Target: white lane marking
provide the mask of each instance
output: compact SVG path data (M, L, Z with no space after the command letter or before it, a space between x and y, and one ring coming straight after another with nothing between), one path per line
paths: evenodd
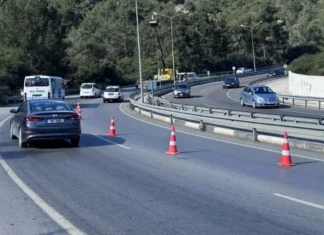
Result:
M264 148L252 146L251 145L241 144L224 140L219 139L205 136L197 135L199 134L194 134L189 132L178 130L176 131L178 132L189 135L206 139L224 143L228 144L235 145L248 148L260 150L270 152L281 154L281 151L278 151ZM142 122L165 129L169 129L171 128L167 127L157 124L142 120L142 119L135 117L123 111L121 107L124 104L120 104L119 108L122 113L123 113L131 118L135 119ZM322 162L324 162L324 159L320 159L316 158L308 157L296 154L292 154L290 155L295 157L312 160Z
M2 157L0 153L0 164L5 171L14 182L32 201L39 207L51 218L69 234L72 235L84 235L85 233L83 232L75 226L68 220L54 209L54 208L49 205L31 189L22 181L10 167ZM7 120L13 116L9 116L1 122L0 123L0 128L3 128L2 127Z
M118 146L122 148L127 149L129 150L130 148L124 145L116 143L117 142L112 141L100 136L93 134L92 135L102 140L114 145Z
M10 116L6 118L2 121L0 123L0 129L6 121L10 119L13 115Z
M227 93L227 97L232 100L237 102L241 102L240 101L235 99L230 96L230 92L234 90L232 89L230 89Z
M291 197L283 195L278 193L274 193L273 195L279 197L284 198L288 200L303 204L309 206L324 210L324 206L320 205L310 202L306 201Z
M51 218L69 234L72 235L78 235L85 234L75 226L63 216L57 212L54 208L49 205L43 200L18 177L5 161L0 154L0 163L3 168L10 177L21 190L39 207Z

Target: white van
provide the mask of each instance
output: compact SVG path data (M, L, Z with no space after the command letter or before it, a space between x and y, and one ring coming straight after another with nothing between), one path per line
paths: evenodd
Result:
M64 86L63 82L63 78L54 76L40 75L33 75L31 76L26 76L24 82L24 86L23 95L25 100L36 99L60 99L64 100L65 98L65 91L63 87Z
M101 96L101 91L96 83L82 83L80 87L80 98L92 97L96 98Z

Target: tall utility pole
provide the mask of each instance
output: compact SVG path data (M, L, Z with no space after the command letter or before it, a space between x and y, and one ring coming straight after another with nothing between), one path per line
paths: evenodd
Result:
M138 57L139 69L140 85L141 93L141 97L142 103L144 103L143 84L142 73L141 56L140 38L139 30L139 26L138 11L138 4L137 0L135 0L136 4L136 16L137 30L137 34L138 50Z
M255 27L263 22L261 21L256 24L251 26L247 26L242 24L241 27L243 27L250 28L251 34L252 49L253 57L254 70L256 73L256 65L255 58L254 43L254 38L253 31L254 27Z
M171 27L171 36L172 52L172 62L173 72L172 74L174 83L175 85L175 66L174 51L174 47L173 30L173 18L174 18L181 15L189 13L189 11L183 11L182 13L172 16L168 16L164 15L154 12L153 11L153 15L157 15L168 18L170 19Z

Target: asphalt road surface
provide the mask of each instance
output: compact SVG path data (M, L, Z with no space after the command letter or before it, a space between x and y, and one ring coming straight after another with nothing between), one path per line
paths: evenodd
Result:
M240 104L240 95L243 89L248 83L257 79L264 75L259 76L240 78L240 83L241 87L232 89L222 89L222 82L217 82L210 84L201 85L201 86L192 87L191 98L173 98L173 94L171 93L163 97L171 102L192 105L207 107L245 111L264 113L284 115L305 117L314 118L318 118L323 117L323 112L322 110L284 105L277 109L269 108L262 108L254 109L250 106L246 106L242 107Z
M295 167L283 168L276 165L280 158L280 150L275 146L254 143L242 140L208 134L179 127L176 131L178 149L181 153L175 156L166 155L170 134L170 126L154 121L154 126L145 122L149 120L128 110L126 101L122 107L117 103L103 104L101 99L69 99L73 105L80 101L83 118L82 122L83 134L79 148L72 148L65 142L42 142L22 150L17 147L17 140L9 140L9 122L4 122L0 130L1 165L7 169L7 173L0 167L1 206L0 223L0 234L81 234L139 234L214 234L308 234L312 235L324 233L324 174L323 170L324 156L292 149ZM107 137L111 115L115 117L117 137ZM71 228L68 232L62 228ZM134 114L136 119L129 116Z

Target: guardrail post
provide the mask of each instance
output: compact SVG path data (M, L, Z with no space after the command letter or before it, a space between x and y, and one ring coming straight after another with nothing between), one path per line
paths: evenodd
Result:
M257 141L257 132L256 128L253 128L252 131L253 137L253 141Z
M184 106L182 105L181 104L181 109L184 110Z
M296 99L292 99L292 104L294 107L295 100Z
M253 120L254 118L254 113L252 112L251 111L250 116Z
M203 120L200 120L199 127L199 128L201 131L205 131L206 129L205 125L204 124Z
M194 108L194 112L197 112L197 109L195 105Z
M282 98L282 103L285 104L285 98Z
M307 100L305 100L305 107L307 107Z
M153 118L153 113L151 109L150 112L150 118Z
M141 108L139 107L138 106L139 114L141 114Z
M319 109L321 109L321 101L319 101Z
M174 124L173 117L172 113L171 115L170 113L170 124Z
M212 114L212 108L209 108L209 113Z

